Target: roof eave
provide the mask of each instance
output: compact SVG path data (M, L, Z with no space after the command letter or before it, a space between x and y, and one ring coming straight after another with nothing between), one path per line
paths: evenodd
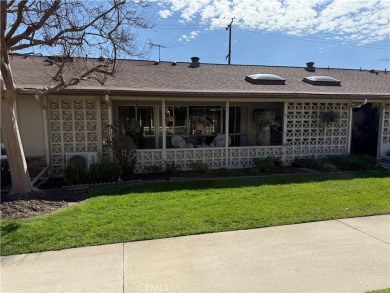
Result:
M224 98L242 97L245 98L282 98L291 99L302 98L300 99L309 98L353 99L358 98L384 100L390 100L390 95L387 93L336 93L302 92L237 92L215 91L175 91L132 89L81 89L69 88L51 93L51 95L75 94L84 95L103 95L107 94L115 96L126 96L159 97L182 97L211 98L209 97Z

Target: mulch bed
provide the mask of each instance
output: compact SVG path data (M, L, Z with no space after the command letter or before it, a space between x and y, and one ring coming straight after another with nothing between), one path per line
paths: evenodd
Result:
M72 190L68 189L57 189L43 190L22 195L10 195L2 192L0 205L1 218L2 220L28 218L47 214L57 210L62 209L86 199L88 195L88 189L84 188L85 189L76 189Z

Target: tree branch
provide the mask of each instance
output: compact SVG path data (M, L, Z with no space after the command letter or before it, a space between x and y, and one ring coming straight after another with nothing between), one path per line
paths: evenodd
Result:
M21 23L23 19L23 11L28 1L29 0L24 0L20 2L19 2L17 10L17 17L14 23L11 28L8 32L5 38L6 39L7 39L11 38Z
M11 8L15 2L15 0L12 0L8 2L7 6L7 10L11 9Z
M55 11L57 11L60 6L61 0L55 0L50 8L45 11L45 12L39 21L35 23L28 26L24 32L14 37L8 39L6 38L9 47L11 47L15 44L24 39L28 39L28 36L32 34L35 31L40 29L46 22L49 18L49 17L53 15Z
M98 21L103 18L109 14L114 10L127 2L125 1L126 0L114 3L111 8L103 12L97 16L88 23L81 26L73 26L69 28L64 29L59 32L52 38L45 40L32 40L28 37L32 34L32 26L36 30L40 28L44 24L41 24L44 18L43 16L41 20L38 24L29 26L23 33L10 39L10 47L13 46L22 40L30 40L31 43L12 47L13 50L19 50L34 46L46 44L48 45L52 45L62 37L68 33L85 31L86 30L93 25ZM45 20L51 15L49 14ZM59 1L61 0L56 0Z

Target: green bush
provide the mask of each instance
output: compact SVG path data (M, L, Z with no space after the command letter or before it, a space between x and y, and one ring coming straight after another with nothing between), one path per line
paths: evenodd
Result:
M376 158L370 156L348 155L344 155L340 156L331 156L324 158L325 163L330 163L334 165L341 170L346 171L360 171L376 169L378 166Z
M146 173L153 173L153 174L162 172L162 167L159 165L151 165L149 166L145 166L143 170Z
M89 183L89 179L88 170L82 166L74 164L70 164L64 169L65 177L65 182L70 185L84 184L88 184Z
M91 164L89 169L89 173L90 183L96 183L113 182L117 182L122 172L121 167L117 162L101 161L103 162Z
M168 163L169 162L164 162L165 164L165 172L166 174L171 176L174 175L178 175L181 171L182 167L174 162Z
M282 165L282 158L280 157L273 157L273 159L275 167L281 167Z
M203 173L207 173L209 171L209 167L207 163L201 161L197 161L192 163L191 164L191 168L195 171L197 171Z
M268 158L257 158L253 160L255 166L259 173L268 173L272 172L275 168L275 163L274 158L270 157L266 157Z
M231 170L227 168L223 167L224 168L220 168L215 171L219 176L227 177L235 175L233 174L235 173Z
M302 168L316 169L319 168L323 165L322 161L312 156L307 156L309 157L294 158L294 160L292 164L293 167Z

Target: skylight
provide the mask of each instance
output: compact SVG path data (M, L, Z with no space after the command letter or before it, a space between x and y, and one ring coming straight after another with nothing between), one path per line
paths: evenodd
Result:
M310 84L314 85L333 86L339 86L341 85L341 81L337 80L334 78L327 76L310 76L312 77L307 77L303 78L303 81Z
M255 74L253 75L247 75L245 78L245 80L253 84L272 85L285 85L285 79L273 74Z

